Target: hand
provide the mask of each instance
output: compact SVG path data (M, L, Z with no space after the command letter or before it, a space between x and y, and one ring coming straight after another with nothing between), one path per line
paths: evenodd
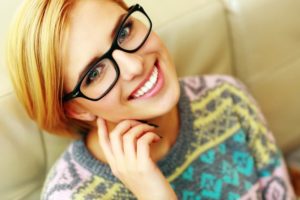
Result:
M132 120L125 120L121 122L109 133L108 132L106 124L104 120L98 117L97 121L99 141L99 144L114 175L120 179L126 187L134 193L138 199L152 200L154 199L158 200L177 199L176 195L168 182L159 169L150 157L150 147L151 143L158 142L160 141L160 137L152 131L156 128L155 127Z

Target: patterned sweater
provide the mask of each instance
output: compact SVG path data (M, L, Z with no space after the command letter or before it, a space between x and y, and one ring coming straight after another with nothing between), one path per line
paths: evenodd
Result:
M162 172L170 183L180 200L201 200L205 199L214 200L254 199L281 200L290 200L295 199L294 193L289 181L282 156L275 143L274 139L253 99L247 92L243 85L231 77L214 75L212 76L188 77L180 80L181 92L178 106L180 115L180 130L177 140L166 156L157 163ZM43 200L67 200L122 199L137 199L112 173L109 166L95 159L88 151L82 139L73 142L58 160L51 170L45 183L42 195Z

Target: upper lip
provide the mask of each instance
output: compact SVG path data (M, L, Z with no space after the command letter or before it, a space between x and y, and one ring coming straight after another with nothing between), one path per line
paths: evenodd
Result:
M129 98L132 98L134 93L138 91L149 79L152 74L154 67L157 66L157 61L155 61L154 65L151 66L153 66L150 71L146 77L133 91L129 96Z

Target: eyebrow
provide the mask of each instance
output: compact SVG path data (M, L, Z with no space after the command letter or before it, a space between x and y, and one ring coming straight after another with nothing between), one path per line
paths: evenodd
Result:
M90 60L80 72L78 76L77 82L76 86L78 83L83 77L91 67L95 64L96 64L96 62L101 56L99 57L95 57ZM120 15L111 33L111 38L115 38L114 37L116 34L116 32L120 26L121 23L124 18L127 14L128 13L123 13L125 14Z

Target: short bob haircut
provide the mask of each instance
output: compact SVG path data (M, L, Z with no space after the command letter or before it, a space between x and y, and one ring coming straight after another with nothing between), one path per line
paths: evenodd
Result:
M68 33L68 18L73 4L81 0L25 0L19 9L14 19L9 31L7 43L6 59L10 74L17 97L25 108L30 118L34 120L40 128L57 135L74 136L78 134L89 130L90 123L69 118L65 115L62 98L64 91L63 87L62 56L61 50L64 46L64 38ZM115 2L125 9L127 9L126 4L121 0L110 0Z

